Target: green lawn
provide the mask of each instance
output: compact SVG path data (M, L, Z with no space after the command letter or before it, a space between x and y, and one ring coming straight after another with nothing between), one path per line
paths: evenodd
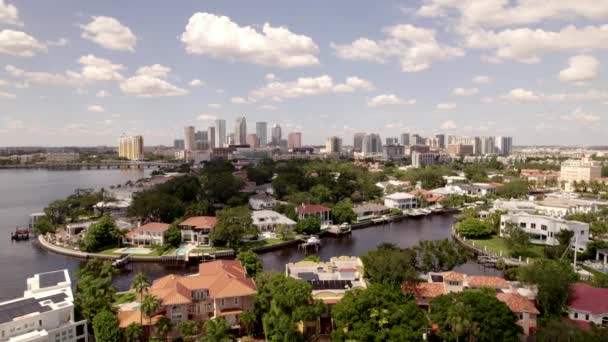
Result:
M119 249L125 248L126 247L122 247L118 248L114 247L102 251L97 253L98 254L110 255L114 256L118 256L121 254L119 253L115 253L113 252ZM161 254L156 250L152 250L151 252L147 254L131 253L129 253L135 256L160 256ZM171 248L164 253L161 255L171 255L175 253L175 248Z
M487 239L467 239L467 242L474 242L475 246L482 248L486 247L488 251L492 251L499 255L501 251L503 256L510 256L510 250L505 244L504 240L496 235L491 238ZM529 257L534 258L539 258L543 256L543 252L544 246L531 244L529 250Z

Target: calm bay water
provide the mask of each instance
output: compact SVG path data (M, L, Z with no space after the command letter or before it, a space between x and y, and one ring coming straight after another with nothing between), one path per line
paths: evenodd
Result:
M41 211L46 204L56 199L65 197L78 188L99 188L124 183L130 180L137 180L147 175L144 171L132 170L91 170L69 171L25 170L0 170L0 301L20 296L25 288L25 279L36 273L67 268L74 279L74 273L81 264L80 260L51 253L40 248L34 240L27 242L11 242L10 233L17 226L27 225L29 213ZM402 247L409 247L421 240L430 240L450 238L450 228L454 218L450 215L440 215L423 218L406 220L398 223L372 227L353 231L352 235L338 238L325 238L318 254L322 260L328 260L331 256L352 255L360 255L384 242L390 242ZM195 269L170 269L160 265L148 263L131 264L128 270L115 277L114 284L120 291L128 289L134 275L141 270L152 280L171 272L176 273L194 272ZM300 260L306 256L303 251L291 246L290 248L263 254L262 259L266 270L284 272L286 263ZM470 262L456 269L473 274L497 274L497 270L485 269L475 263Z

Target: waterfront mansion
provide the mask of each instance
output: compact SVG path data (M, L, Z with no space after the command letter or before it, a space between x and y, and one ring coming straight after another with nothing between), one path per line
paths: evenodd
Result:
M199 264L199 273L186 276L171 274L155 280L149 289L149 293L159 299L160 305L157 311L150 320L144 319L142 324L147 325L151 321L153 325L161 315L171 320L173 326L185 321L192 320L201 322L220 317L224 317L231 327L238 328L240 324L239 316L245 311L253 308L253 297L257 291L253 278L248 277L244 268L238 260L215 260L217 261ZM118 314L121 327L126 327L132 323L140 323L141 313L138 307L140 303L135 303L130 307L122 307Z
M514 224L525 232L530 235L530 241L533 243L547 245L559 245L557 234L563 230L568 230L574 232L572 243L576 245L576 249L581 252L585 250L589 239L589 224L576 221L571 221L557 218L526 213L514 213L501 215L500 236L505 236L507 233L506 229L508 223ZM574 245L571 247L574 249Z

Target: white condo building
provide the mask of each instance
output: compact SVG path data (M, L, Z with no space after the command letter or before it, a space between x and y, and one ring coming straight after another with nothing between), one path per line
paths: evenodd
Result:
M417 208L418 202L415 196L408 193L399 192L384 196L384 206L391 208L398 209L402 210L413 209Z
M224 147L226 143L226 121L223 119L217 119L215 122L215 147L218 148Z
M382 149L382 141L380 135L376 133L371 133L365 135L362 142L362 154L364 157L378 155L382 155L383 150Z
M266 122L256 122L256 134L259 139L260 145L261 147L265 147L268 143L267 134L268 131Z
M342 145L342 141L341 137L333 136L326 139L325 149L325 153L330 154L337 154L341 152Z
M512 146L513 142L512 137L500 136L498 136L494 138L495 148L495 153L501 154L506 156L511 154L512 150Z
M85 320L76 322L74 318L74 299L71 288L71 282L67 269L58 271L35 274L32 278L27 278L27 289L24 293L23 297L0 303L0 341L17 342L54 342L58 341L77 342L88 342L88 336Z
M530 242L538 244L549 245L555 246L559 244L557 237L558 233L563 230L568 230L574 232L572 240L572 249L575 245L578 251L585 251L589 238L589 224L576 221L572 221L556 218L520 212L502 215L501 220L500 236L504 236L506 232L507 223L512 223L519 227L525 232L530 235Z
M119 138L118 155L121 158L125 158L129 160L135 161L144 159L144 153L143 146L144 148L143 136L139 135L133 136L124 136L124 135Z
M185 150L192 151L196 149L195 128L194 126L188 126L184 128L184 140Z
M280 144L282 137L282 132L281 127L280 125L275 123L272 127L271 130L271 141L273 145L277 146Z

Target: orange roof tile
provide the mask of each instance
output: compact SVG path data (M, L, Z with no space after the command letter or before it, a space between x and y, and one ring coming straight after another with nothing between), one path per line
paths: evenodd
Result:
M191 226L197 229L214 228L217 223L218 219L216 217L206 216L194 216L196 217L191 217L187 219L179 224L181 226Z
M169 229L170 225L168 224L155 222L151 222L136 228L132 230L134 231L138 231L157 232L165 232Z
M137 310L129 310L127 311L118 311L119 327L124 328L128 327L131 323L142 324L145 326L150 324L150 320L144 314L143 321L141 315L141 311ZM152 316L151 324L154 325L162 315L158 314Z
M430 298L434 298L444 294L445 292L445 287L443 283L419 283L416 287L415 292L416 292L415 296Z
M507 305L512 312L519 313L526 311L532 314L539 314L539 312L535 306L533 302L522 296L518 294L510 293L498 293L496 296L498 300L502 301Z
M465 275L461 273L450 271L442 273L444 280L453 281L460 281L460 282L464 281Z
M499 288L503 289L505 288L509 288L510 286L509 282L502 278L490 276L467 276L466 279L469 287L484 287Z

